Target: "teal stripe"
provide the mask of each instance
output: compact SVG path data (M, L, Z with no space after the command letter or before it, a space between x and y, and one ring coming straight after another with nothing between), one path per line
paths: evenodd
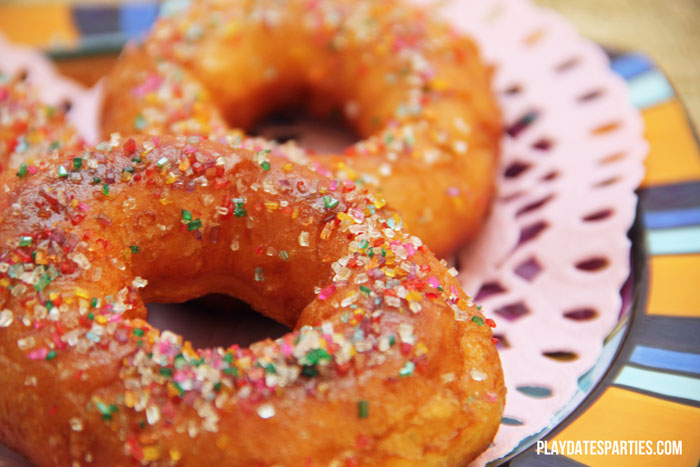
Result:
M628 386L634 388L648 391L663 395L696 401L700 402L700 379L648 370L641 369L629 366L625 366L615 379L615 384Z
M700 226L668 229L649 230L646 237L648 250L652 255L679 254L700 253Z
M672 87L661 71L654 69L633 78L628 81L629 97L633 105L640 109L652 106L660 103L673 97L674 92Z

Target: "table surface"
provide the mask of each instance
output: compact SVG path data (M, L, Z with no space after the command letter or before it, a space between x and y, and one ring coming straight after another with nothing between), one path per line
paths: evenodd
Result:
M700 0L694 0L552 0L534 0L537 4L555 9L572 21L581 34L609 47L616 47L643 52L653 58L661 69L668 75L677 89L679 96L686 106L696 129L700 128L700 59Z

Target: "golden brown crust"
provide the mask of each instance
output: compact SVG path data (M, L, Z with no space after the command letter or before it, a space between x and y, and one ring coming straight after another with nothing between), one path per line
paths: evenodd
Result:
M384 1L328 0L252 1L223 2L210 0L195 2L184 11L159 20L143 46L128 49L105 82L105 99L102 111L103 134L140 132L166 134L204 134L216 139L228 134L227 125L247 130L271 109L300 104L314 114L325 116L338 111L363 139L335 157L307 155L302 159L318 171L375 187L402 215L412 232L424 239L439 256L446 255L477 233L491 201L499 148L500 114L490 87L490 75L474 44L420 10L396 0Z
M348 465L463 465L488 446L499 424L504 400L503 376L488 324L441 263L417 239L404 230L401 219L376 196L346 180L328 179L271 154L185 137L116 137L76 157L67 156L23 177L5 173L0 178L11 194L0 199L0 368L0 438L40 465L139 465L326 465L338 462ZM210 292L223 292L242 298L262 313L295 327L293 332L275 341L267 340L246 348L192 350L179 336L154 329L145 322L145 301L184 300Z

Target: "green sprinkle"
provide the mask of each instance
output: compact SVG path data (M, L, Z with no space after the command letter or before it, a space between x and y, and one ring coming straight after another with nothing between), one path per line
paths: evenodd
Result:
M367 241L366 239L361 241L359 246L361 250L362 249L366 249L369 245L368 239Z
M51 300L47 300L46 305L47 310L49 311L55 307L55 306Z
M64 178L68 176L68 172L64 166L63 165L59 165L58 172L58 176Z
M132 161L137 164L142 162L142 158L141 160L140 156L136 156L132 158Z
M187 365L187 362L185 358L182 354L180 354L175 357L174 363L175 369L181 369Z
M101 182L101 179L98 177L93 177L92 182L93 180L93 184L97 184Z
M395 345L396 341L396 340L395 336L391 335L389 337L389 345L391 346Z
M49 147L49 151L53 151L57 149L59 149L60 145L59 141L53 141Z
M173 385L178 391L178 393L180 397L184 395L185 391L183 387L178 382L174 381L173 384Z
M145 119L142 115L138 114L140 115L136 116L133 122L133 126L138 130L140 131L144 129L146 127L147 123Z
M139 328L135 328L133 331L133 334L138 337L142 337L145 333L143 329Z
M94 297L92 298L91 299L91 306L92 308L96 308L97 307L99 302L98 298Z
M276 367L271 363L270 363L265 366L264 367L266 373L273 374L277 374Z
M321 348L317 349L313 349L309 351L306 355L306 359L309 365L315 366L322 360L331 361L331 357L329 353L324 349Z
M104 183L102 187L102 194L106 196L107 195L109 194L109 185L105 183Z
M187 223L188 231L192 231L197 229L201 227L202 226L202 222L200 219L196 219Z
M103 420L111 420L112 418L110 407L100 401L96 403L97 410L100 412Z
M137 346L141 347L142 345L143 347L143 340L139 339L137 342Z
M141 420L138 424L141 429L143 429L147 426L146 425L145 421Z
M124 167L123 172L134 173L134 169L133 166L130 166L125 168Z
M381 255L384 257L386 257L386 251L383 247L381 250Z
M156 164L159 168L161 168L165 166L168 162L168 161L167 157L163 157L157 161Z
M88 312L87 317L90 321L94 320L94 314L92 312Z
M324 196L323 197L324 207L327 209L332 209L336 207L339 203L339 201L332 197L328 195Z
M83 159L79 157L75 157L74 159L73 157L73 167L76 171L77 170L81 169L82 165Z
M45 358L48 361L52 360L57 357L57 352L54 350L52 350L48 352Z
M140 252L139 246L135 245L130 245L130 249L132 254L136 254Z
M415 364L411 361L407 361L404 366L404 367L399 370L399 375L402 377L410 376L414 371L415 367Z
M360 419L364 419L369 417L369 402L366 400L360 400L357 404L358 411L358 415Z
M318 375L318 371L315 367L311 366L303 366L301 372L302 375L308 377L312 378L317 376Z
M289 259L289 256L286 250L280 250L278 253L278 257L283 260L286 261Z
M48 275L44 274L37 281L34 285L34 287L37 291L41 292L51 281L51 280Z
M27 174L28 167L26 163L21 163L17 172L16 175L21 178L22 177Z
M183 220L190 221L192 220L192 215L190 211L185 209L182 209L181 212L181 216Z
M256 267L255 270L254 274L255 278L256 281L261 282L265 280L264 275L264 271L262 267Z
M374 250L373 248L372 248L368 250L367 254L370 259L375 255Z
M475 323L480 326L484 325L484 321L481 317L477 316L473 316L471 319L471 321Z
M20 247L24 247L31 246L33 241L33 238L30 236L21 236L19 245Z
M215 392L220 392L222 385L222 383L220 382L218 382L214 384L213 388Z
M234 210L234 215L239 218L241 217L245 217L247 212L242 206L244 205L241 203L236 203Z
M358 288L360 288L361 292L366 293L364 294L370 295L371 291L371 289L370 288L363 285L362 285Z
M227 353L223 355L223 360L230 364L231 363L233 362L234 358L232 354L231 353Z
M160 374L167 377L172 377L173 375L173 370L170 368L165 367L161 367L159 370L159 374Z
M263 170L265 171L269 171L270 167L270 163L267 161L263 161L260 165Z
M114 413L118 412L118 408L115 404L111 404L110 403L109 408L110 413Z
M239 371L238 368L234 367L230 367L232 368L226 368L222 370L224 374L230 375L235 377L239 375Z

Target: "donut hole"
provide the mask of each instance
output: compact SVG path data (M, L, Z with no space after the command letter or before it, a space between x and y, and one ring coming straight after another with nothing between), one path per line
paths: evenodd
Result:
M190 341L195 348L228 347L234 344L244 347L266 338L276 339L291 331L289 328L255 311L246 303L230 296L219 294L211 294L181 303L147 303L148 315L148 322L159 329L172 331Z
M294 141L304 148L322 154L335 154L342 153L343 149L353 144L361 139L353 127L346 122L341 116L341 112L338 108L325 117L308 112L305 108L295 106L276 110L267 114L249 130L250 134L283 143L289 141Z

